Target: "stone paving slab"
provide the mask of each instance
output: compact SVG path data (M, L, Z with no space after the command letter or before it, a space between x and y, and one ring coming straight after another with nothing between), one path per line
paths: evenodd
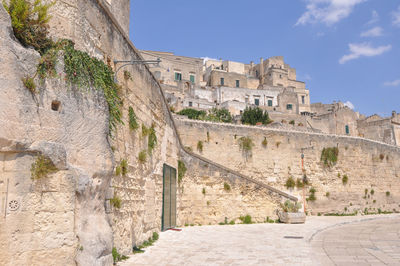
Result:
M145 253L132 255L129 260L117 264L122 266L139 265L400 265L400 215L382 215L378 216L336 217L308 217L305 224L292 225L280 224L265 224L210 226L186 227L180 232L172 231L163 232L155 245L146 249Z

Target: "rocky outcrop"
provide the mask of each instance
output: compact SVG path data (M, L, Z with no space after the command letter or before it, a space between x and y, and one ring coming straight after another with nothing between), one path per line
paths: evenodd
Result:
M7 265L103 265L111 265L112 231L105 212L105 197L109 188L113 163L113 157L108 140L108 109L102 93L91 89L75 89L67 85L62 70L58 74L58 78L43 81L35 80L39 90L35 95L25 88L21 79L27 76L34 76L41 56L32 49L22 47L13 35L9 15L0 4L0 194L0 265ZM45 178L32 181L30 170L39 155L43 155L52 160L58 171ZM61 64L57 69L63 69Z

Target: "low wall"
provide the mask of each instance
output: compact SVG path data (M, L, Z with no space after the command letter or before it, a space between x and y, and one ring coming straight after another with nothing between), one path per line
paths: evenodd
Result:
M303 177L301 154L304 153L304 167L306 175L315 189L317 200L313 202L308 202L308 208L313 214L333 212L337 213L359 211L364 211L366 207L369 212L375 212L379 209L389 211L400 210L398 203L400 199L400 148L378 142L356 137L337 136L317 133L287 131L257 127L232 125L181 119L177 119L176 122L183 144L208 159L235 170L245 175L302 198L303 189L286 189L285 184L289 177L296 179ZM320 159L322 148L338 147L339 153L337 164L331 168L324 166ZM239 141L240 137L250 137L254 144L250 156L246 159L239 147ZM197 150L197 144L200 140L204 144L201 152ZM344 186L342 179L344 175L348 175L348 183ZM261 143L265 140L269 143L265 146Z

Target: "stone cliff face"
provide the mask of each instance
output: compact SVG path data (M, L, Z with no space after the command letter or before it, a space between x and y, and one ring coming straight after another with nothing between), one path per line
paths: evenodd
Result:
M83 265L111 265L112 231L104 209L105 196L109 187L113 165L113 158L108 139L108 108L103 96L100 92L90 89L85 90L72 88L65 83L62 62L57 66L59 78L48 80L42 83L37 79L38 93L34 94L25 88L21 79L27 76L34 76L40 57L36 51L22 47L14 37L9 16L2 6L0 5L0 180L0 203L0 265L73 265L77 263ZM31 180L31 166L40 155L48 157L59 170L46 178Z

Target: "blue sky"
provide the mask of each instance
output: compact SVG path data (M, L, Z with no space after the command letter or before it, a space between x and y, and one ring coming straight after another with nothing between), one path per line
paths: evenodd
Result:
M131 5L131 15L130 36L135 45L140 49L175 52L173 53L186 56L219 58L247 63L251 61L259 62L260 57L266 58L279 55L284 56L286 62L297 69L298 80L305 81L311 95L311 101L329 103L340 100L344 102L350 101L358 112L368 115L375 113L388 116L393 109L400 113L400 0L220 0L132 0Z

